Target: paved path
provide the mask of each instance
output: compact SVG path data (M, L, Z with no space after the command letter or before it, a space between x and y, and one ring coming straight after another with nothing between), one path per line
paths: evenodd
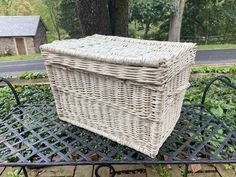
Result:
M43 60L41 59L35 59L31 60L27 60L9 61L1 61L0 64L0 76L4 76L2 77L9 76L14 76L19 74L23 72L30 72L45 71L45 66L44 68Z
M201 50L197 52L196 61L197 64L214 64L231 63L236 63L236 49L226 49L224 50Z
M8 61L4 61L0 62L0 76L14 76L19 74L20 73L25 72L44 71L45 71L45 68L43 64L43 60L41 59L36 59L32 60L28 60ZM196 63L197 64L213 64L232 63L236 63L236 49L228 49L226 50L202 50L197 52Z

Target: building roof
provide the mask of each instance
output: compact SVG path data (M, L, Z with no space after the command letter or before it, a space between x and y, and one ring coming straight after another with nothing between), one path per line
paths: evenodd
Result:
M39 25L40 20L41 22L40 16L0 16L0 37L18 37L35 36ZM47 29L45 25L43 24L45 27Z

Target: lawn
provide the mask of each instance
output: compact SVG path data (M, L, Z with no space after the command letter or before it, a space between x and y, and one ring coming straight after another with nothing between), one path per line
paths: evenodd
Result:
M209 50L224 49L236 49L236 44L211 44L207 45L198 45L198 49L201 50Z
M236 64L228 66L210 66L206 65L200 66L196 66L192 68L192 73L196 74L207 73L213 73L228 74L235 74L236 72Z
M37 59L41 58L41 54L33 54L31 55L25 55L11 56L0 56L0 61L17 60L24 60L33 59Z

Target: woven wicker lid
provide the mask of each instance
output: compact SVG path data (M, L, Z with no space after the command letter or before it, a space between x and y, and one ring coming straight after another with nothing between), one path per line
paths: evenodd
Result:
M56 41L50 44L45 44L41 46L41 50L43 51L55 53L65 55L75 56L83 59L87 59L117 64L130 65L142 66L157 67L166 62L177 59L179 55L182 55L187 52L191 51L194 53L194 49L196 44L192 43L166 42L144 40L121 37L111 36L105 36L96 34L85 38Z

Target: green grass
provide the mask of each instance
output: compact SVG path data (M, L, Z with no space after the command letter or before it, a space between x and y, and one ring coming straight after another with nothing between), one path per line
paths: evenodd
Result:
M36 59L41 58L41 54L35 54L31 55L26 55L12 56L2 56L0 57L0 61L16 60L23 60L32 59Z
M207 50L214 49L212 50L219 49L236 49L236 44L213 44L209 45L198 45L198 49L201 50Z
M20 74L16 77L20 79L28 79L26 80L37 79L48 78L47 73L45 72L25 72Z
M236 72L236 64L229 66L197 66L192 68L192 73L214 73L229 74L235 74Z

